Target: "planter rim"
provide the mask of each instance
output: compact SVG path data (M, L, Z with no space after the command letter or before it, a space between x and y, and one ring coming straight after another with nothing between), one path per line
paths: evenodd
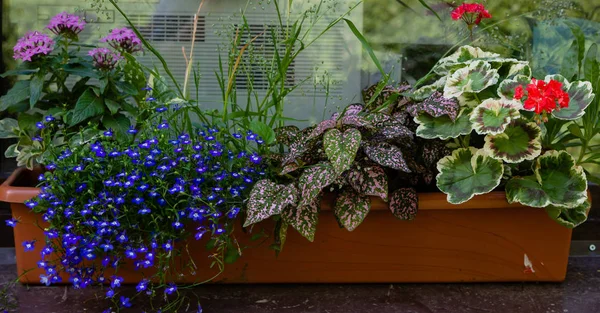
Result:
M491 209L518 208L523 206L517 203L510 204L507 202L505 192L501 191L495 191L487 194L475 196L470 200L464 203L456 205L447 202L447 196L440 192L418 193L419 200L418 205L419 210L445 210L468 209ZM13 186L19 177L30 171L26 168L17 168L10 176L0 187L0 201L11 203L22 203L35 197L40 193L40 189L36 187L23 187ZM371 210L379 211L382 210L389 210L387 202L378 197L371 197ZM334 206L334 195L328 194L323 199L321 205L321 209L325 211L333 210Z
M0 186L0 201L11 203L23 203L35 197L40 193L40 189L36 187L22 187L14 186L19 177L32 170L26 168L20 167L15 170Z

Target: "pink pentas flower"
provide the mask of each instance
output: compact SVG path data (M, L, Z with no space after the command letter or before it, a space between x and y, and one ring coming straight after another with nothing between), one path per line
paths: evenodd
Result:
M142 50L142 42L137 36L134 31L128 28L124 27L125 28L117 28L112 30L109 35L101 39L102 42L107 42L115 49L124 51L128 53L134 53Z
M117 52L115 52L107 48L96 48L89 51L88 55L90 55L93 59L94 66L99 69L104 70L110 70L114 69L118 61L122 59L122 56Z
M471 29L474 25L478 25L482 19L487 18L492 18L491 14L486 10L483 4L477 3L464 3L453 10L451 14L452 19L457 20L462 19Z
M86 22L77 15L69 14L66 12L62 12L52 18L49 23L47 27L52 32L57 35L65 35L69 37L75 37L85 29Z
M53 50L54 46L54 42L52 38L45 34L35 31L29 32L23 37L19 39L13 49L14 53L13 57L17 60L28 61L32 61L32 57L33 58L40 55L47 55Z

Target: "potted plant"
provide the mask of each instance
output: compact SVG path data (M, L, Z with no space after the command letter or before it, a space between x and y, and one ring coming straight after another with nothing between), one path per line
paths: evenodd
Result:
M16 158L19 166L25 166L31 169L37 164L44 163L48 146L79 145L99 135L102 130L112 129L119 138L126 138L129 127L135 127L136 119L144 120L145 116L140 116L140 109L145 106L144 90L146 76L141 66L132 55L142 49L141 40L129 29L115 29L101 40L113 48L91 46L78 43L78 35L86 26L85 21L76 15L61 13L51 19L46 29L55 34L54 38L43 32L33 31L20 38L14 48L14 58L23 61L16 69L6 72L2 76L17 76L18 80L5 96L0 98L0 110L11 114L17 118L6 118L0 121L0 138L15 138L17 142L6 149L5 156L11 158Z

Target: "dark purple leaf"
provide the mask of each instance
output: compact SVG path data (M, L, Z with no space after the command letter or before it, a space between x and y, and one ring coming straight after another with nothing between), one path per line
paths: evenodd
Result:
M443 115L448 115L453 122L458 115L460 107L457 100L454 98L446 98L442 96L444 95L437 90L435 93L426 99L422 102L416 103L408 106L407 110L411 115L416 116L421 113L426 113L434 117L439 117Z
M393 192L390 196L390 210L392 211L393 215L400 219L405 220L413 220L417 214L418 208L418 196L416 191L412 188L402 188Z

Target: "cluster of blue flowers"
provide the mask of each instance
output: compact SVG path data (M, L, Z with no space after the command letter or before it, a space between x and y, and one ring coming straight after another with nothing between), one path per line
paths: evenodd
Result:
M132 264L135 270L153 268L160 272L174 256L183 254L176 242L185 240L188 235L196 240L209 236L216 239L228 236L252 186L260 177L265 175L262 157L249 149L263 143L260 137L249 131L244 134L229 134L213 127L200 128L193 134L183 133L175 134L167 121L160 120L152 129L138 133L133 127L129 132L137 138L126 145L115 139L113 130L106 130L101 139L86 146L63 150L57 153L55 162L46 166L47 172L39 176L41 191L38 197L25 203L29 208L40 214L50 225L45 231L46 241L41 250L41 259L38 266L46 272L40 276L41 282L48 285L60 282L62 273L67 273L74 288L84 288L96 284L110 284L105 295L121 308L131 307L131 299L118 294L123 278L116 275L105 275L124 264ZM166 296L178 293L176 283L155 281L158 276L149 276L138 282L136 291L152 295L159 287ZM22 243L26 251L35 251L35 240ZM14 219L5 222L13 228L19 221Z

